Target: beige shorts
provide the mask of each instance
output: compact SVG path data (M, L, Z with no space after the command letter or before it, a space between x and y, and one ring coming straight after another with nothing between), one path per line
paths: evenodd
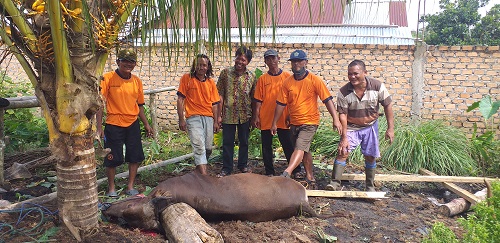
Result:
M294 149L297 150L301 150L305 152L309 152L310 146L313 138L315 134L318 127L317 125L301 125L299 126L291 125L292 143L293 141Z

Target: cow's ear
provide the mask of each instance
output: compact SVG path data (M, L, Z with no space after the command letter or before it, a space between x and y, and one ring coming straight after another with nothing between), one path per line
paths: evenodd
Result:
M157 218L158 220L161 216L160 215L163 210L167 207L173 204L171 198L163 197L156 197L151 200L151 202L154 206L156 219Z

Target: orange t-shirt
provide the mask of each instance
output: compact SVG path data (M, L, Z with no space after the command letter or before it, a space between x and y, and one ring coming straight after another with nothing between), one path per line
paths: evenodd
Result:
M328 89L321 79L321 78L309 72L303 80L296 80L293 75L285 80L281 91L278 95L277 102L278 104L287 106L290 117L290 124L297 126L306 124L309 125L319 125L320 117L318 106L318 96L324 103L333 98Z
M185 98L185 102L184 104L186 113L185 114L186 118L187 118L193 115L199 115L204 116L213 117L212 106L219 103L220 99L216 85L212 78L208 78L203 82L189 74L184 74L181 79L177 94Z
M101 82L101 90L106 106L107 115L105 123L122 127L127 127L137 120L139 112L139 105L144 105L145 101L144 100L143 86L141 80L136 76L132 74L130 79L123 79L114 71L103 74L103 79Z
M261 126L260 130L267 130L271 129L273 119L276 106L276 102L278 94L281 90L284 80L290 76L290 73L281 71L278 75L273 76L268 73L263 74L259 79L257 83L255 91L254 98L257 102L261 102L260 112L259 117ZM288 111L285 107L283 114L277 122L277 128L284 129L288 129L285 120L288 115Z

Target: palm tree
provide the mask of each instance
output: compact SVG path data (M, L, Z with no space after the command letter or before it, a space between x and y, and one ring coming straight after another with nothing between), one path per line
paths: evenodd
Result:
M213 48L217 42L222 46L231 46L229 33L230 27L231 4L234 4L240 32L244 30L255 38L255 31L258 26L274 26L273 17L280 0L91 0L0 0L0 36L3 43L22 65L33 86L47 123L52 153L57 159L57 185L58 205L63 221L78 239L98 226L97 189L95 159L93 144L94 133L92 120L96 111L102 107L102 101L99 94L99 78L102 74L109 54L120 46L129 45L132 38L139 38L142 44L152 44L153 36L148 36L148 31L161 25L169 27L173 32L164 31L163 35L171 35L170 42L163 43L168 54L178 49L180 41L195 43L203 39ZM188 40L179 40L177 33L182 29L195 30L188 33ZM202 34L201 29L205 29L207 34ZM183 45L189 53L190 47ZM195 52L199 46L193 46ZM206 20L206 26L201 25Z

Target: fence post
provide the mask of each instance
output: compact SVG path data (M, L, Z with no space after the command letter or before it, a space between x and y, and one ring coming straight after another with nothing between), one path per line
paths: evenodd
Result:
M156 103L157 93L150 93L149 104L152 127L154 132L154 140L157 141L158 129L157 117L156 110Z

